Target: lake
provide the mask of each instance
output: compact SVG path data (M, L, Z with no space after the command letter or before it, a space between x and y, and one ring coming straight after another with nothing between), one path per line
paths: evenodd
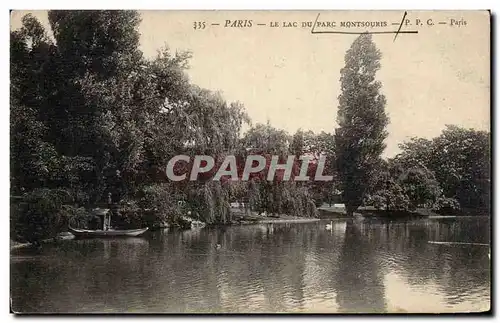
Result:
M59 246L46 245L41 250L21 249L11 252L11 290L12 308L14 312L47 313L81 312L86 313L210 313L214 312L257 313L282 313L309 312L316 313L443 312L484 311L490 308L490 273L489 247L480 245L455 245L433 244L427 241L444 241L478 243L490 243L490 221L484 217L402 220L334 220L330 231L324 226L331 221L232 226L183 231L151 232L140 238L104 240L80 240L62 241Z

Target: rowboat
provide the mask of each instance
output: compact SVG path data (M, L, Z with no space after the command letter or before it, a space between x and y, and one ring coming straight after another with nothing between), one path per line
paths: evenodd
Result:
M102 221L103 225L102 229L98 230L78 229L74 228L69 225L68 226L69 231L77 238L92 238L115 237L135 237L140 235L144 233L149 229L148 227L139 229L121 230L111 229L111 215L109 209L95 208L92 213L97 216L102 217Z
M69 231L78 238L82 237L89 238L98 237L96 238L111 237L135 237L140 235L144 233L148 230L148 227L139 229L121 230L110 229L106 230L96 230L78 229L68 226Z

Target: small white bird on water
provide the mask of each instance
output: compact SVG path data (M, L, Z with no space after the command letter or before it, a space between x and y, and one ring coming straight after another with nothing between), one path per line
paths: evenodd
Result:
M331 221L330 224L327 224L326 227L327 230L332 230L333 225L333 221Z

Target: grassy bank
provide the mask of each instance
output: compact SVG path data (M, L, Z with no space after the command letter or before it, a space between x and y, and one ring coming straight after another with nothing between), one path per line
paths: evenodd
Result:
M236 208L231 208L231 214L233 219L230 224L255 224L278 223L298 223L315 222L321 220L318 218L304 217L292 216L284 214L259 214L254 211L246 211L242 209Z
M322 206L318 208L320 218L343 218L347 217L347 215L345 209L346 208L340 207L326 205Z

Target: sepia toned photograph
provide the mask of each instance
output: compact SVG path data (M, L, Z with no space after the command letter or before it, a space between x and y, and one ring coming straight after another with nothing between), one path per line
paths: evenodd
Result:
M484 313L491 310L492 279L491 172L491 14L488 10L464 11L319 11L14 10L10 12L10 306L12 314L390 314Z

